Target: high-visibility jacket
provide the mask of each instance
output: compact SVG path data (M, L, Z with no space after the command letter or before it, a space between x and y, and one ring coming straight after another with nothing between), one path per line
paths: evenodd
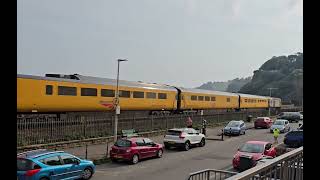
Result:
M280 133L279 128L278 130L277 128L273 130L273 135L274 137L278 137Z

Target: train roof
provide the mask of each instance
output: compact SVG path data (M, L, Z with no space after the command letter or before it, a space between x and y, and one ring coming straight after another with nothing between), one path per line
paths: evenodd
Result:
M271 97L261 96L248 94L236 93L242 97L253 98L267 99L268 99Z
M205 90L201 89L187 88L179 87L179 90L180 88L182 92L198 93L207 94L217 95L232 96L238 96L237 94L228 92L218 91Z
M42 80L57 81L71 82L87 84L109 85L117 86L116 85L116 81L115 79L103 78L89 76L85 76L77 74L71 75L52 75L51 73L50 77L44 76L25 75L21 74L17 74L18 79L19 78L34 79ZM139 88L150 89L156 89L160 90L175 91L176 93L176 88L172 86L163 84L157 84L129 81L123 80L119 80L119 86L123 86Z

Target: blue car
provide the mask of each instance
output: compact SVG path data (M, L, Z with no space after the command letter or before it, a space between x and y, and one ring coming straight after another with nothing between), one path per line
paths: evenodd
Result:
M284 140L284 144L288 145L290 147L298 147L303 146L303 130L295 130L288 132L285 136Z
M61 180L66 179L70 180L77 179L84 179L86 180L91 178L95 171L95 166L92 161L87 160L83 160L77 157L62 151L50 151L43 149L31 151L17 154L17 180Z
M246 127L244 121L240 120L239 121L233 120L229 122L224 129L223 132L226 135L238 135L245 134L246 130Z

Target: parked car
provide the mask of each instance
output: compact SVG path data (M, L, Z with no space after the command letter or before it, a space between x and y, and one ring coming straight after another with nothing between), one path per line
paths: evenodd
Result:
M135 164L137 163L142 159L153 157L156 157L161 158L163 154L163 145L154 142L148 138L138 137L134 137L125 139L127 138L118 139L115 144L111 147L110 154L110 159L114 162L115 162L119 160L123 160L133 163L131 164Z
M273 131L276 127L277 128L281 131L279 132L282 133L290 131L289 121L287 120L281 119L277 119L270 128L270 132L273 133Z
M92 161L86 160L81 159L73 155L66 153L62 151L51 151L44 149L29 151L23 153L17 154L17 180L39 180L62 179L77 179L81 178L87 180L91 178L95 171L95 166Z
M280 119L285 119L291 122L300 122L298 121L303 120L303 116L304 115L300 114L300 112L283 112L279 114L278 117Z
M176 128L168 130L164 138L164 144L166 149L173 147L183 148L184 150L188 151L192 145L198 145L201 147L205 146L205 135L199 132L192 128Z
M223 133L226 135L238 135L245 134L246 130L246 126L244 122L245 121L240 120L236 121L238 120L233 120L229 122L224 128Z
M234 169L243 170L250 168L256 165L258 160L262 159L264 156L275 157L276 155L276 151L275 147L272 147L272 143L264 141L248 141L240 147L236 153L233 158L232 163ZM243 167L244 165L241 161L242 159L250 161L249 166L245 167Z
M254 127L257 129L258 128L270 128L272 125L273 121L268 117L257 117L254 123Z
M284 144L288 145L290 147L298 147L303 146L303 130L293 130L286 134L284 140Z

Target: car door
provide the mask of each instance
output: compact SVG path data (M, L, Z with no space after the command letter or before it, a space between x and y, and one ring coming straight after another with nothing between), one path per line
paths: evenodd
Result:
M285 121L285 125L286 131L289 131L289 121Z
M66 178L68 173L67 171L68 171L66 167L61 160L58 155L54 155L47 157L43 159L39 160L40 162L49 166L48 170L48 174L49 174L51 180L57 180Z
M148 157L148 147L146 146L145 145L143 138L137 138L136 141L137 146L136 148L139 153L140 156L139 157L140 159Z
M195 137L196 133L195 135L193 129L189 128L188 128L186 132L189 140L190 140L191 145L192 144L196 143L196 135Z
M80 165L80 160L73 156L66 154L62 155L60 157L63 162L64 165L67 169L67 173L66 178L78 178L80 177L83 170L83 169Z
M195 143L199 143L201 141L202 137L199 132L198 132L194 129L192 129L193 134Z
M147 150L146 155L148 157L152 157L156 156L157 150L158 148L154 145L155 143L151 140L148 138L144 138L144 142Z
M240 133L246 132L245 131L246 129L245 124L243 121L240 126L241 132Z

